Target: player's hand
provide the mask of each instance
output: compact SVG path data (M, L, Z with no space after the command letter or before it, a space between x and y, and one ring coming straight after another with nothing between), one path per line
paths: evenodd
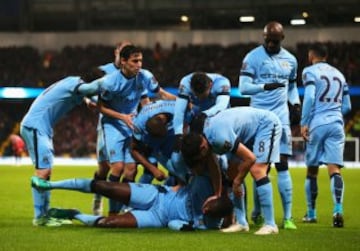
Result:
M91 99L86 97L85 96L84 101L86 105L90 110L98 112L96 111L98 111L98 107L96 102L91 101Z
M292 105L289 103L289 108L290 120L290 124L293 125L298 125L300 123L301 119L301 108L300 104L296 104Z
M264 90L274 90L278 88L285 87L285 84L279 83L268 83L264 85Z
M133 116L134 118L135 114L122 114L122 118L121 119L129 128L133 130L134 129L133 120Z
M167 177L167 175L162 171L158 169L153 173L154 176L158 181L162 181L166 179Z
M305 141L309 141L309 130L308 126L302 126L301 129L301 135Z
M207 198L205 202L204 202L202 207L202 211L204 214L208 211L207 210L208 205L207 205L210 201L215 200L219 198L217 195L213 195L213 196Z

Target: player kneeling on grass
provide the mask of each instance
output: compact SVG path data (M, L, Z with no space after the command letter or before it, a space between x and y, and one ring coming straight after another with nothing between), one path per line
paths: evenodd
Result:
M190 126L191 132L185 136L182 141L181 152L185 161L189 166L193 166L193 170L197 167L199 163L205 163L213 158L213 154L223 155L224 154L228 155L232 158L238 158L243 161L238 164L234 162L230 165L235 165L235 170L233 174L229 176L232 182L232 189L234 196L241 200L243 195L243 185L245 177L247 173L251 174L255 181L257 191L259 195L259 200L265 220L264 225L254 234L259 235L278 234L278 228L275 222L272 192L272 187L267 172L268 164L279 162L279 153L281 132L282 128L279 120L276 115L272 112L250 107L234 107L220 112L213 116L208 117L204 120L194 118ZM237 220L242 220L226 232L247 231L248 225L242 212L242 217L239 213ZM244 210L243 206L239 206L237 210ZM249 148L253 149L252 153Z
M32 187L40 191L56 189L73 190L88 193L96 193L121 202L133 208L133 210L120 215L106 217L83 214L75 209L65 209L53 208L48 211L49 216L66 219L76 219L89 226L115 228L139 228L152 227L156 228L167 227L176 230L213 229L219 229L223 223L224 217L231 215L233 208L232 203L228 197L223 196L203 206L207 198L213 195L213 190L210 180L204 176L195 176L188 185L171 187L169 186L145 184L133 183L117 183L87 179L71 179L56 181L47 181L34 175L31 180Z

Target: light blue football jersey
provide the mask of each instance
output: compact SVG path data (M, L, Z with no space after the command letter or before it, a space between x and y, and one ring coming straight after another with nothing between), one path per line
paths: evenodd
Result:
M174 129L176 134L182 134L183 130L183 125L185 117L185 112L187 108L188 102L192 103L197 111L206 113L209 116L216 114L216 113L229 107L230 105L230 95L231 85L229 79L219 74L213 73L206 73L208 77L212 80L212 85L209 96L203 100L199 100L194 94L191 89L190 83L193 73L187 75L181 79L177 97L176 102L174 120Z
M102 65L98 67L99 69L105 72L105 74L110 74L116 71L117 71L121 70L117 67L116 66L114 63L115 62L110 62L112 63L109 63Z
M173 125L172 121L174 114L175 100L158 100L154 102L146 105L141 109L141 110L134 120L134 126L133 137L140 141L147 146L152 150L151 154L154 157L173 175L179 178L184 181L186 181L187 174L188 172L188 168L185 163L181 160L176 161L172 161L173 146L175 141L175 134L173 129ZM167 136L159 138L157 137L153 137L147 132L146 127L146 122L152 117L156 115L162 113L166 113L170 116L170 121L167 126Z
M303 84L305 87L304 106L303 108L301 125L305 125L309 126L310 130L320 125L329 124L336 122L343 124L342 106L344 96L349 94L349 89L345 79L342 73L334 67L325 62L319 62L303 69L302 76ZM307 88L313 88L311 85L315 87L312 92L307 91ZM308 100L312 103L308 105Z
M51 85L40 94L32 104L29 110L23 119L20 125L27 127L36 129L52 137L54 125L67 113L77 105L81 103L85 95L85 94L79 92L80 85L85 84L78 76L70 76L72 77L67 77Z
M147 97L148 91L153 92L158 92L159 88L160 88L158 82L150 71L142 69L135 77L128 79L119 71L114 72L111 74L106 75L97 81L102 82L100 90L100 97L104 102L106 106L120 113L129 114L136 114L138 106L140 102L141 98ZM104 115L102 118L102 123L110 123L129 132L129 129L123 121L112 118Z
M172 120L174 112L175 102L174 100L158 100L154 102L149 104L148 104L142 108L138 115L134 118L134 127L133 136L138 140L142 142L151 148L156 156L157 157L161 158L161 163L164 165L171 156L172 151L172 147L174 143L175 136L172 124ZM147 132L146 127L146 122L152 117L156 115L163 113L167 113L170 117L170 121L167 126L168 126L168 131L166 137L158 138L153 137ZM163 156L159 156L160 153Z
M278 137L280 138L281 125L279 120L275 114L266 110L249 107L233 107L220 112L214 116L206 119L203 132L212 148L213 152L217 154L222 154L234 152L237 150L239 143L246 145L253 142L256 136L261 133L261 129L270 126L270 130L274 125L278 126Z
M103 71L106 73L104 74L111 74L116 71L117 71L121 70L113 63L115 62L110 62L112 63L103 64L105 65L100 65L98 68ZM102 130L101 121L102 114L100 112L99 114L99 121L97 126L97 130Z
M175 101L173 100L158 100L156 101L148 104L144 106L134 119L133 121L134 127L134 137L138 140L142 140L145 135L149 135L146 129L146 122L151 118L156 115L163 113L166 113L170 115L171 119L171 120L168 124L168 129L171 130L172 128L172 120L174 112L175 105Z
M239 87L241 94L251 95L251 100L250 105L253 107L272 111L279 117L283 125L289 125L289 119L288 100L292 104L300 104L300 101L298 91L296 87L297 69L298 66L296 58L290 53L286 49L282 48L278 54L271 55L267 53L263 45L261 45L249 52L245 57L240 72ZM263 86L267 83L282 83L286 87L264 92ZM249 80L250 84L247 84L247 80Z

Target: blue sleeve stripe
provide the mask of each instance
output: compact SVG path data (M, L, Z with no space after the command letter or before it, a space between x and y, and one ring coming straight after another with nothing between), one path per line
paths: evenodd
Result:
M77 84L74 89L74 93L79 94L81 93L78 91L78 90L80 86L81 85L85 83L81 82Z
M189 96L183 95L184 94L179 94L178 97L186 100L190 101L190 100Z
M230 92L221 92L219 93L217 94L219 95L230 95Z
M253 78L254 76L255 75L247 72L240 72L240 76L247 76Z
M348 90L344 90L343 93L343 95L349 95L349 91Z

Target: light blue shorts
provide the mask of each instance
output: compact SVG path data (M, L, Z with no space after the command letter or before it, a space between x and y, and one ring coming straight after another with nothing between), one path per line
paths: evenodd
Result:
M104 132L102 127L100 125L97 129L97 145L96 150L97 158L98 162L108 161L109 160L106 149L105 143Z
M130 150L131 135L127 129L122 130L113 125L109 123L105 123L103 126L104 132L105 146L110 163L120 162L129 163L135 163L135 160L132 158Z
M323 164L335 164L343 167L343 156L345 140L345 135L343 125L340 123L333 123L316 127L310 131L309 136L309 140L306 144L306 149L305 160L307 166L317 166Z
M276 163L280 161L280 144L281 134L282 128L280 124L274 123L262 123L259 127L257 135L255 137L254 143L252 149L256 157L256 163Z
M280 144L280 154L288 155L291 156L292 154L292 138L291 129L289 125L282 125L282 130Z
M136 218L137 222L138 228L153 227L166 227L168 220L168 211L166 206L168 201L171 201L171 197L175 197L176 193L169 187L165 186L156 186L149 184L129 183L131 191L131 195L129 205L130 207L134 208L130 213Z
M35 129L30 128L22 126L20 129L20 133L25 142L31 159L33 164L34 164L36 169L45 169L52 168L53 164L54 156L54 151L52 138L45 134Z

